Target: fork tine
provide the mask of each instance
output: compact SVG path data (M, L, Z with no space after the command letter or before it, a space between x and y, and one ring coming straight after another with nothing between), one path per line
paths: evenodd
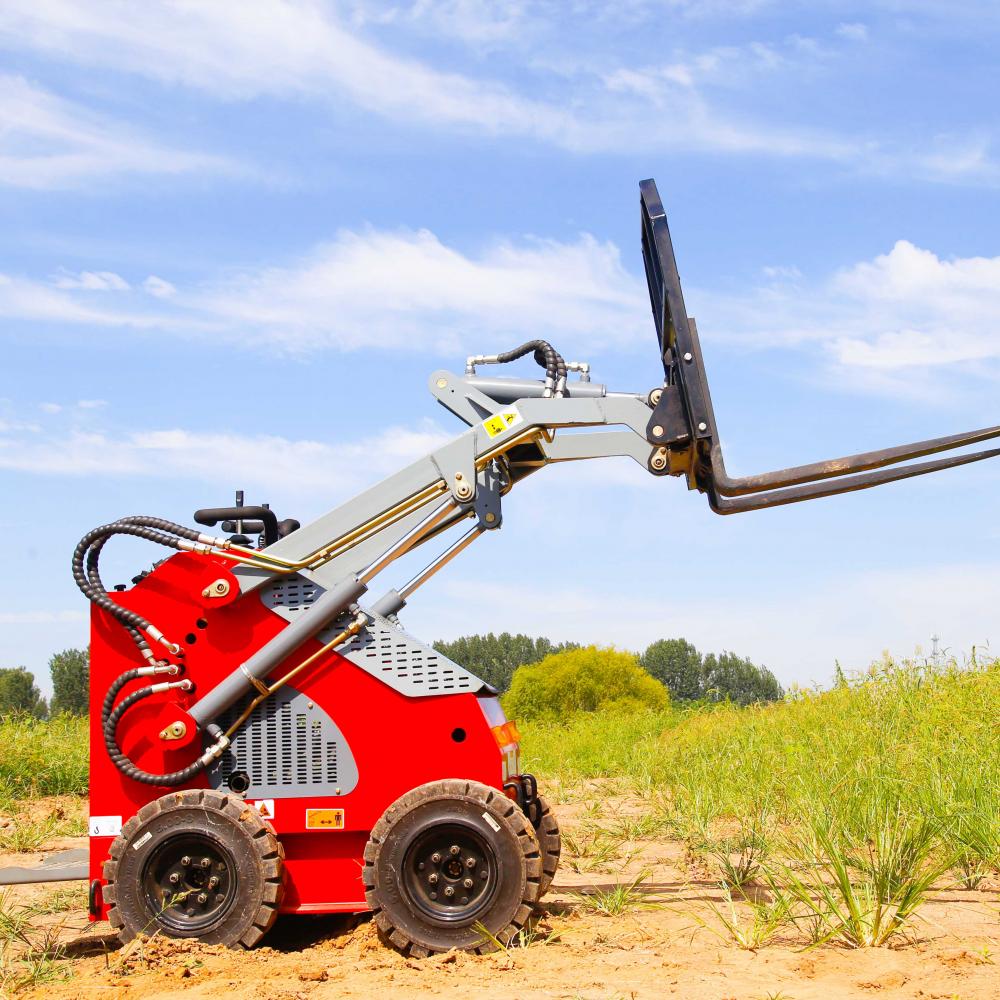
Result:
M879 470L836 480L830 483L816 482L730 499L720 496L714 491L710 496L710 504L717 513L726 514L757 510L871 488L887 483L927 474L1000 456L1000 447L979 452L942 458L906 466Z
M952 435L839 458L750 476L731 478L726 472L720 444L713 444L711 455L714 482L717 492L725 497L741 496L828 479L879 468L896 463L1000 437L1000 425L975 431Z

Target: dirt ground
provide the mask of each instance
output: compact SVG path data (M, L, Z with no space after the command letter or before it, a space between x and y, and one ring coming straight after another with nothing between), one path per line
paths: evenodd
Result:
M994 1000L1000 991L1000 929L1000 888L994 881L975 891L942 890L925 908L910 937L891 948L853 950L828 944L806 951L801 940L778 939L755 952L740 949L725 932L709 904L726 905L718 884L687 857L679 844L661 838L624 843L597 871L589 860L566 857L541 911L535 934L526 946L482 957L451 953L420 961L407 959L379 943L373 926L363 918L282 916L267 939L268 945L246 954L157 938L119 947L104 924L90 925L78 909L36 915L32 934L53 936L66 945L69 955L53 963L50 981L26 989L18 995L60 1000L83 998L213 998L235 992L244 1000L412 997L612 1000L674 996L688 1000L836 1000L865 997ZM603 916L586 900L642 876L640 904L617 916ZM65 885L19 888L6 899L6 910L28 903L46 909L45 900L83 902L81 886L70 892ZM556 806L561 822L571 830L586 822L580 805ZM0 864L33 864L45 855L0 856ZM85 839L60 839L44 846L50 850L85 845ZM628 812L631 804L619 801L614 808Z

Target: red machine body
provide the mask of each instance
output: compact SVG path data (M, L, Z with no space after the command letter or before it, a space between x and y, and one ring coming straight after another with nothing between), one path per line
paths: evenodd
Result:
M362 854L370 832L386 808L405 792L430 781L458 777L502 789L519 772L517 729L505 719L496 696L465 692L416 697L405 696L332 650L295 678L295 688L327 713L339 728L360 770L356 787L344 795L246 800L272 824L285 852L285 887L282 912L366 911L367 907L361 876ZM195 685L190 693L171 691L132 708L117 730L122 751L141 768L158 774L178 770L195 760L204 749L192 723L184 740L163 741L158 733L184 715L184 709L240 665L248 655L276 636L287 623L252 593L242 595L225 559L183 552L166 560L130 590L114 594L116 602L149 618L183 644L184 658L169 657ZM109 759L100 723L103 695L115 678L135 665L135 647L118 622L94 606L91 637L90 878L103 886L102 867L120 827L147 803L164 795L166 789L128 779ZM275 680L320 648L318 640L310 640L273 671ZM202 591L219 578L232 580L229 598L205 598ZM105 918L109 909L94 886L92 919ZM183 789L210 786L204 770Z

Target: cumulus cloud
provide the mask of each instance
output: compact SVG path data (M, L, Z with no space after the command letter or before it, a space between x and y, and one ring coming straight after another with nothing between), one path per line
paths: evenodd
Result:
M211 329L213 337L231 337L267 350L359 349L454 350L460 345L479 352L501 340L540 335L580 344L622 343L649 332L645 285L624 269L618 247L585 234L570 242L528 238L496 242L475 253L464 253L428 231L369 231L344 231L295 262L229 272L223 280L209 279L196 286L178 289L163 278L150 276L142 286L158 300L154 310L144 298L123 293L117 307L94 308L82 285L54 287L40 282L0 275L0 315L120 327L157 328L192 337Z
M997 376L1000 365L1000 257L945 258L902 239L887 252L845 268L820 281L808 281L794 268L772 268L769 282L748 294L726 297L698 290L689 298L704 301L700 316L714 335L744 347L817 347L831 364L871 376L873 385L893 386L888 377L918 369L940 375L947 367Z

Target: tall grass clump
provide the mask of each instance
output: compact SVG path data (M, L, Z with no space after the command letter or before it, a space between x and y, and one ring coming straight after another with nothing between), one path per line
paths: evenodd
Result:
M25 715L12 715L0 718L0 801L4 801L58 794L86 794L88 787L88 720L84 717L61 715L45 721Z
M639 792L659 791L668 822L695 855L714 865L720 879L736 890L753 881L769 882L790 894L796 921L813 926L812 938L856 946L882 944L910 928L917 910L933 889L947 883L973 889L1000 871L1000 732L994 709L1000 701L1000 665L994 660L937 666L883 658L866 672L825 691L793 691L782 702L745 708L725 704L653 713L611 713L541 721L523 726L525 760L539 773L566 781L613 776L626 778Z

